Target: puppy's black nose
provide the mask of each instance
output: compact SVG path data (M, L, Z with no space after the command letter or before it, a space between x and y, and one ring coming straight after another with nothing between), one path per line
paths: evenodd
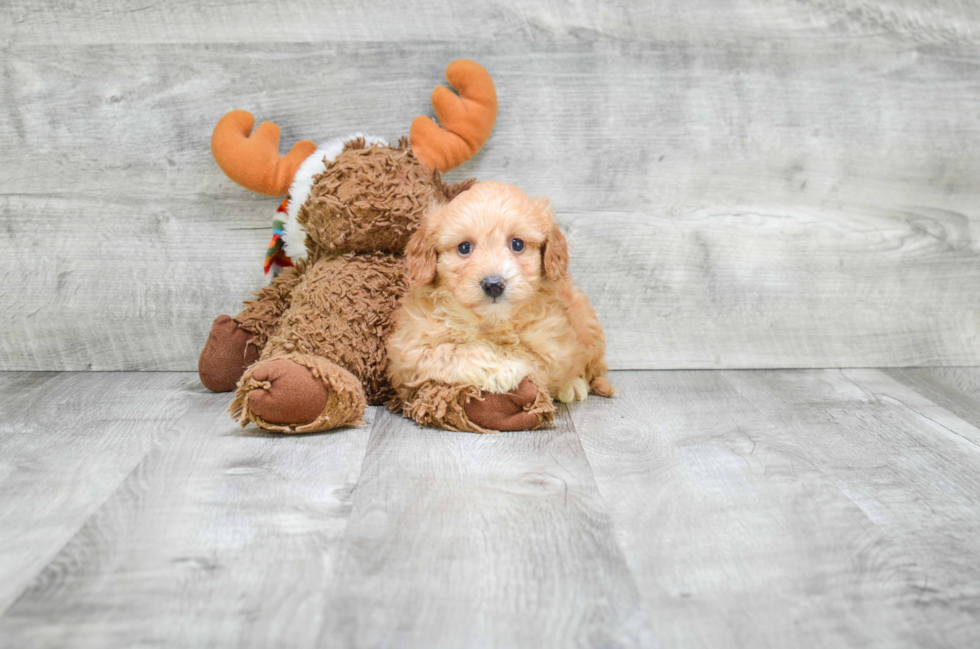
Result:
M497 298L504 292L506 284L503 278L499 276L491 276L483 279L480 284L482 289L486 295L492 298Z

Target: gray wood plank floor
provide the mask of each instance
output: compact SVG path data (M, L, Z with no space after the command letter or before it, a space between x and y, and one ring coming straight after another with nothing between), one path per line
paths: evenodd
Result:
M528 647L831 647L978 646L980 634L980 367L910 370L835 370L616 372L617 397L562 408L553 430L481 436L423 429L382 409L371 409L366 426L319 435L277 436L238 427L225 412L228 396L206 393L191 373L0 373L0 636L3 647L267 646Z

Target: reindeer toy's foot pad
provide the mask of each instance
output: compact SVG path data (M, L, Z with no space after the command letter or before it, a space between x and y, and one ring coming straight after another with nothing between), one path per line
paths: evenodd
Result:
M287 433L324 431L341 426L361 423L366 406L366 400L361 382L348 371L321 357L304 355L262 361L249 369L240 384L230 410L244 427L251 421L268 430Z
M480 398L472 398L467 401L464 407L466 414L471 421L481 427L489 430L506 431L529 430L537 428L544 423L544 418L540 416L542 409L533 407L538 396L538 389L532 382L525 378L515 390L507 393L495 393L483 391Z

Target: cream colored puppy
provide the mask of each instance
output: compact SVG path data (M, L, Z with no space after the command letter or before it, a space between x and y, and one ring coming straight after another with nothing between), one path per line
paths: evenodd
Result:
M482 182L429 213L406 247L410 288L394 318L394 330L388 341L389 373L397 395L391 406L422 423L458 430L509 430L535 428L553 420L552 396L564 402L585 399L590 392L610 397L614 390L608 382L603 330L585 294L573 286L567 273L568 249L546 200L529 198L517 187L497 182Z

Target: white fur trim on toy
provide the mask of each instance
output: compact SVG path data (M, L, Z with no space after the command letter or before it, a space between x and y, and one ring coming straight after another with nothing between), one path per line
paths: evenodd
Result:
M333 139L322 145L312 154L302 162L295 175L290 188L284 227L283 241L285 253L294 260L305 259L307 255L305 230L297 220L298 211L307 199L315 176L324 172L328 163L333 161L342 151L345 143L356 138L364 138L366 145L377 144L387 146L388 142L384 138L366 135L362 133L356 133L343 137Z

